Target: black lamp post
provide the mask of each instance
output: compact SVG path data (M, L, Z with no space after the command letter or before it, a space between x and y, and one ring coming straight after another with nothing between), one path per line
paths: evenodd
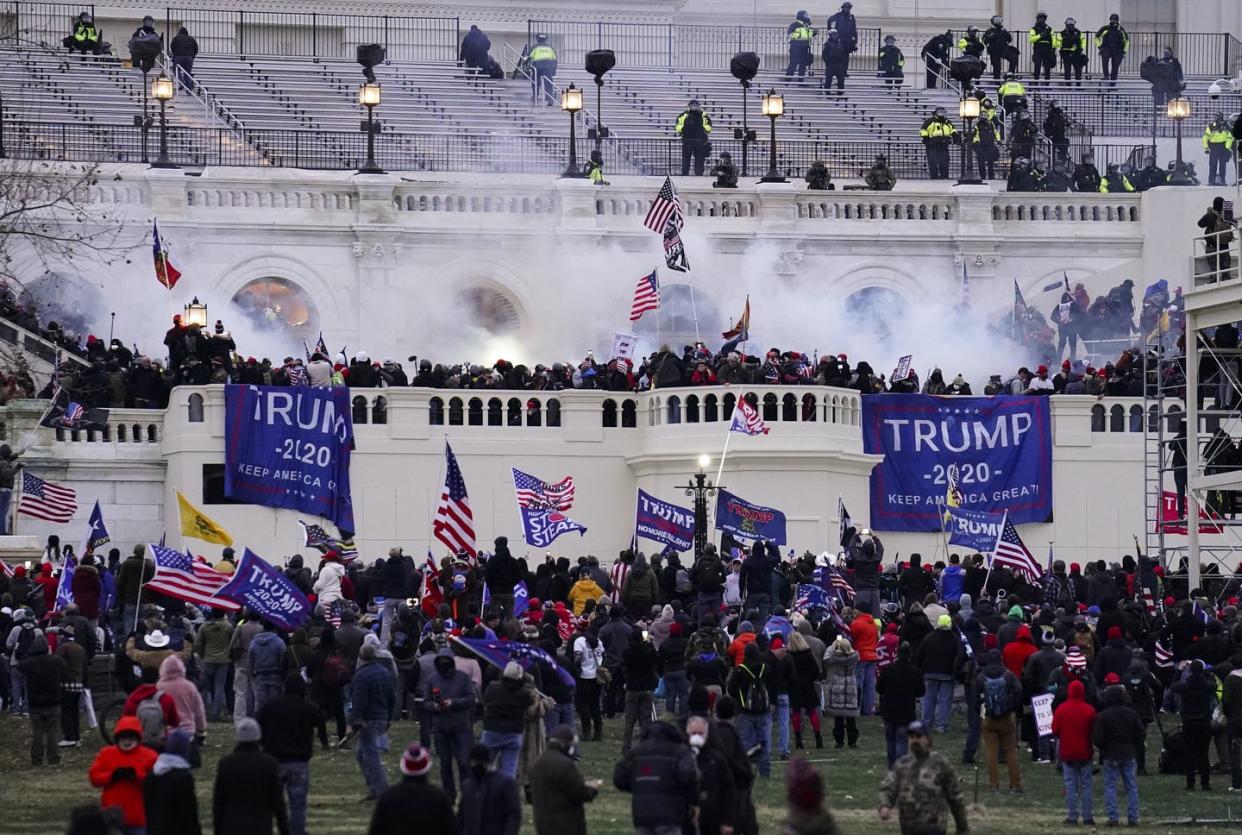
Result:
M144 67L143 72L142 95L142 110L141 115L135 118L135 122L140 128L141 150L141 160L144 164L149 162L149 151L148 146L149 130L151 126L151 119L148 112L148 72Z
M756 75L760 64L760 57L754 52L742 52L737 54L730 60L730 73L740 82L742 98L743 124L740 128L734 128L734 140L741 140L741 176L748 176L748 159L749 145L756 142L756 132L748 127L748 99L751 82Z
M367 156L365 162L358 168L358 173L377 174L386 173L378 164L375 157L375 136L382 128L381 123L375 121L373 117L374 108L381 103L381 87L378 82L368 81L359 87L359 103L367 109L367 120L361 125L361 129L367 136Z
M576 118L583 105L582 91L572 83L561 94L561 109L569 115L569 131L568 164L561 178L581 178L585 176L578 165L576 153Z
M602 120L602 90L604 85L603 76L615 66L615 53L611 50L600 49L588 52L585 58L585 69L593 75L597 91L596 126L588 129L588 138L594 141L594 146L597 151L602 149L602 141L610 136L610 131L604 124Z
M159 153L157 160L152 164L152 168L178 168L168 156L168 128L166 114L166 104L174 97L175 83L162 71L152 85L152 95L160 104L160 114Z
M959 101L959 114L963 120L964 125L961 175L957 182L958 185L981 185L982 181L975 174L972 156L973 147L972 134L972 126L981 113L981 103L979 99L973 96L966 96Z
M771 122L770 134L769 167L767 174L759 181L766 183L786 183L786 179L782 177L777 169L776 123L778 118L782 116L784 112L783 96L772 89L762 97L762 114L770 118Z
M1189 99L1178 97L1169 100L1167 104L1167 114L1170 119L1174 120L1176 128L1176 160L1174 172L1167 182L1171 185L1189 186L1192 182L1186 173L1186 167L1183 159L1182 136L1182 122L1191 115L1191 107Z
M720 486L707 481L705 470L709 462L708 455L700 455L698 461L700 470L692 476L692 480L682 488L687 496L693 497L694 527L694 554L697 561L703 554L708 540L707 502L709 497L715 496Z

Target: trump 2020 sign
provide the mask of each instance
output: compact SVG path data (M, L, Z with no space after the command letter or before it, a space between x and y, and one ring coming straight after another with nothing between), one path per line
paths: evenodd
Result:
M1007 513L1014 524L1052 521L1052 473L1050 404L1047 397L998 397L980 398L895 394L862 397L864 451L885 456L870 475L871 528L892 531L939 531L940 515L951 480L955 480L960 506L972 511Z
M350 455L353 443L352 418L348 388L320 388L230 385L226 387L226 442L225 493L227 497L252 504L296 509L332 520L343 532L355 532L349 478Z

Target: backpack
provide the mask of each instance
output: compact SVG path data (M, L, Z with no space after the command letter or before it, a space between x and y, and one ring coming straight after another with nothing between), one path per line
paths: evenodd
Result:
M706 557L699 563L698 578L698 585L700 590L706 592L714 592L720 589L723 583L723 570L721 561L713 557Z
M761 680L765 670L765 666L761 665L758 676L751 672L744 664L737 668L736 674L739 678L739 699L740 705L745 713L767 713L770 708L769 696L766 684Z
M321 682L326 688L335 689L343 686L352 678L348 663L340 653L334 652L324 660L320 673Z
M676 593L681 594L690 593L693 589L693 585L691 582L689 572L683 568L679 568L675 575L675 581L674 585Z
M983 692L983 703L986 717L994 718L1005 717L1013 711L1012 698L1007 678L1003 675L996 677L985 677Z
M162 744L165 735L164 712L159 700L160 692L156 692L144 699L138 704L135 714L141 727L143 744L149 747Z

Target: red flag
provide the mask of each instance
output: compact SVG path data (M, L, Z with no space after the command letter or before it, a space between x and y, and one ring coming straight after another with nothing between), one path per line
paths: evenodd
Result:
M429 552L423 572L423 585L421 599L421 607L424 614L428 617L436 617L440 606L443 601L443 594L437 581L438 573L433 560Z
M153 251L155 275L160 284L171 290L182 275L173 265L162 245L157 222L153 222Z

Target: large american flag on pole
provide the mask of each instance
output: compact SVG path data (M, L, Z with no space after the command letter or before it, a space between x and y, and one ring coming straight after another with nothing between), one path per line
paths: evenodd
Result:
M737 401L730 429L731 432L740 432L751 436L769 434L769 429L765 424L757 410L747 401L740 396Z
M19 501L17 513L57 523L67 523L72 519L77 509L76 491L71 488L47 482L23 470L22 477L22 494Z
M217 591L232 579L232 575L219 573L202 557L192 557L189 553L149 543L147 547L155 562L155 574L145 587L159 593L199 605L235 612L241 608L238 603L229 598L217 596Z
M453 451L446 441L446 473L444 489L433 522L434 536L454 553L466 552L473 559L476 552L476 538L470 505L465 483Z
M513 468L514 485L519 506L523 508L548 509L567 511L572 507L575 487L573 477L568 476L555 484L549 484L535 477Z
M1041 585L1041 570L1036 560L1022 541L1013 523L1009 521L1006 513L993 553L993 565L999 564L1007 567L1031 585L1037 586Z
M681 229L684 223L684 217L682 205L678 194L670 178L666 176L666 179L657 196L653 201L644 221L644 226L657 234L665 234L666 226L671 222L676 229Z
M630 313L630 322L638 321L645 312L658 309L661 303L658 273L654 269L651 273L640 278L637 283Z

